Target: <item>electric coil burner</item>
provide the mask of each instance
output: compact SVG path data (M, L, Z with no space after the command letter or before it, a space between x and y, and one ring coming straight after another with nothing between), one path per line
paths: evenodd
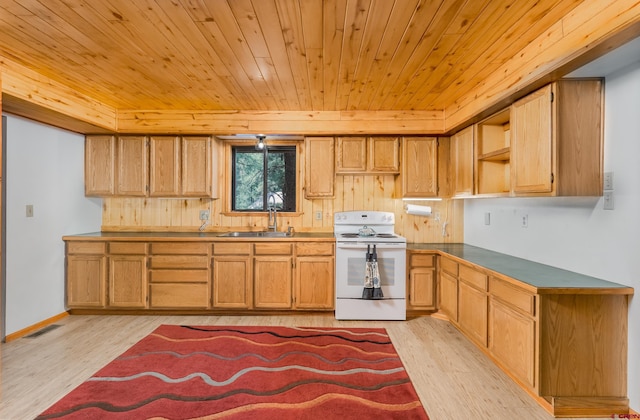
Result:
M336 296L335 315L337 319L382 320L406 320L406 239L394 233L395 217L394 213L374 211L348 211L334 214L334 232L336 239ZM363 293L368 274L368 256L375 244L375 250L380 289L375 293ZM367 298L367 296L376 296L376 298Z

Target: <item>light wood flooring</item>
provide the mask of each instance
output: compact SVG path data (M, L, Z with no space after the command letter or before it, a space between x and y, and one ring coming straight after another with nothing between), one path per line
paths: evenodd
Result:
M553 419L457 330L447 322L431 317L419 317L405 322L395 321L336 321L331 314L296 316L70 316L56 322L60 327L34 338L21 338L1 346L2 359L1 374L0 420L21 420L33 418L161 324L200 325L225 325L359 327L386 327L431 420L480 419Z

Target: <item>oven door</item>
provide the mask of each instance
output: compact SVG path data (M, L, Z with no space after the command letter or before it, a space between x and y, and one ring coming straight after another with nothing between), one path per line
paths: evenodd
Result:
M406 243L394 243L355 241L337 241L336 246L336 299L361 299L364 287L366 264L367 245L370 245L372 251L374 243L376 246L377 258L382 290L384 299L406 299Z

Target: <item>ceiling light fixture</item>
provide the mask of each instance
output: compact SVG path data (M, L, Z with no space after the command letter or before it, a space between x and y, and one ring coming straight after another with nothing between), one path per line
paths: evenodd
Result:
M257 135L256 137L258 141L257 142L255 146L256 149L258 150L262 150L265 148L265 144L264 141L266 137L265 135Z

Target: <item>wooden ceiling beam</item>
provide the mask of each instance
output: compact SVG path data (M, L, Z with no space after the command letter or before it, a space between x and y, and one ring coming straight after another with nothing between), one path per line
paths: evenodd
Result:
M123 110L118 112L118 131L122 133L136 133L215 134L220 135L243 134L284 134L307 135L390 134L404 135L435 134L444 133L444 116L442 111L258 111L190 111L178 110L168 111L162 110L152 111Z
M49 123L57 120L56 126L66 121L78 120L77 127L81 127L115 131L117 126L115 109L37 73L26 68L8 59L0 57L0 71L2 75L2 91L4 99L3 109L19 115ZM78 128L62 127L76 131ZM33 108L29 108L28 104L32 104ZM43 117L48 121L43 121Z

